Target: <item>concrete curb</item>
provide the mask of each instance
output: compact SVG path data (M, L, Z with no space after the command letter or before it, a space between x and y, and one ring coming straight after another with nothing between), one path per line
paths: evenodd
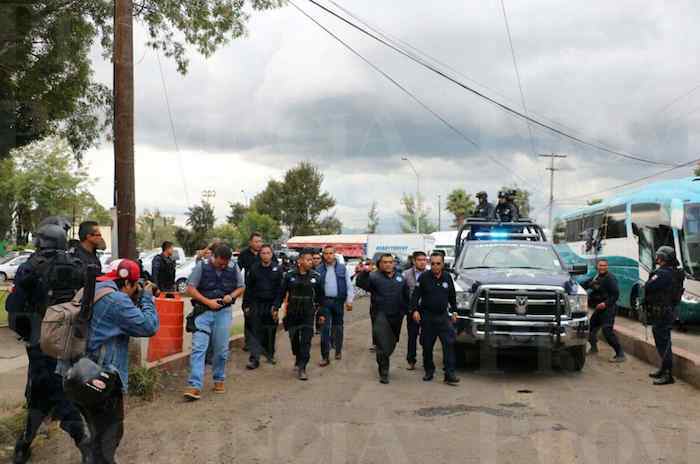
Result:
M657 367L660 363L660 359L655 347L652 336L649 340L642 339L633 331L627 328L615 325L614 329L626 353ZM700 389L700 356L678 347L673 346L674 375L695 387Z
M179 353L164 358L160 360L152 362L146 364L146 367L150 369L153 368L164 371L176 371L189 368L189 363L191 351ZM244 339L244 335L237 335L229 338L229 350L235 347L239 348L243 348Z

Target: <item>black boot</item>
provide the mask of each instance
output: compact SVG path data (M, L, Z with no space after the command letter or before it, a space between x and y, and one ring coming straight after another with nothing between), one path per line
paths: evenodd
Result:
M662 375L662 376L654 380L653 384L658 386L674 384L675 380L670 371L665 371Z
M30 459L31 455L31 444L21 439L16 442L13 459L13 464L25 464Z
M388 369L386 370L380 369L379 371L380 383L384 384L388 384L389 382L389 376Z
M460 379L453 374L446 374L444 378L444 383L454 386L457 385L460 381Z
M649 377L653 379L657 379L662 377L664 374L664 370L662 369L658 369L658 370L649 374Z
M306 373L305 368L299 368L298 371L298 379L302 381L304 381L308 380L308 377Z

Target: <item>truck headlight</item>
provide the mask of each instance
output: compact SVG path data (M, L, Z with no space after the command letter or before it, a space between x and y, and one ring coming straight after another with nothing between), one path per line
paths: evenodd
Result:
M588 294L579 294L575 295L569 295L568 299L569 303L569 307L572 315L576 313L582 314L580 313L586 314L588 309Z
M464 309L468 310L471 309L472 297L473 294L471 292L459 291L456 294L457 305L459 309Z

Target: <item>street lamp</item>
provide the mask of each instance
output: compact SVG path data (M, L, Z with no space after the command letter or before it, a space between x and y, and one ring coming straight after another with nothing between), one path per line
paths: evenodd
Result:
M407 162L413 171L416 177L416 204L414 210L415 221L416 227L416 233L420 235L420 183L420 179L419 174L412 162L406 157L402 157L401 160Z
M241 192L243 196L244 200L244 205L245 207L249 207L248 201L246 193L244 189L241 189Z

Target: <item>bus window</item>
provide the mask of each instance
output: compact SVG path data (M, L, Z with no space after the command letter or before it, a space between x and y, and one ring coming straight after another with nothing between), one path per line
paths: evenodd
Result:
M605 233L604 238L608 239L625 238L627 237L626 222L626 205L621 205L610 208L606 211L605 224Z
M667 212L662 209L660 204L656 203L641 203L637 204L633 204L631 208L632 218L632 222L637 225L638 228L645 227L657 227L660 225L670 225L670 218Z
M670 219L668 215L661 207L658 203L641 203L632 205L632 219L633 231L639 239L639 245L640 263L650 269L654 269L654 260L655 250L662 246L670 246L675 248L673 232L670 226Z

